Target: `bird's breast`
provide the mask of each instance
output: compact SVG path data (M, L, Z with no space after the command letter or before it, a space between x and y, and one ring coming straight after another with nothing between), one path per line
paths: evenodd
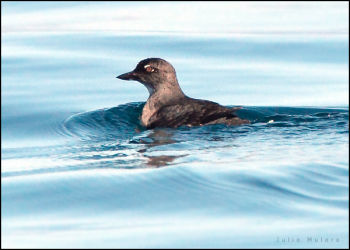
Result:
M150 125L150 120L152 116L153 116L156 111L156 109L148 102L147 102L144 107L142 111L141 120L142 125L144 125L146 127Z

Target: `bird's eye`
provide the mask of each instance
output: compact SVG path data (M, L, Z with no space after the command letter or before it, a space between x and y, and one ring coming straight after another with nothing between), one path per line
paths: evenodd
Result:
M150 73L150 72L154 72L156 70L154 68L149 65L145 65L144 67L146 71Z

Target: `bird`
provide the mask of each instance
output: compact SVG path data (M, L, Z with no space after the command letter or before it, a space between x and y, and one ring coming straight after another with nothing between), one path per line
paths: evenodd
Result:
M170 63L163 59L159 58L147 58L139 62L133 71L119 75L117 78L123 80L131 80L140 82L149 90L149 97L143 108L140 120L142 125L148 129L163 127L176 128L182 126L201 126L213 124L240 125L249 124L249 120L239 118L234 112L243 107L235 107L231 108L223 106L215 102L199 99L192 98L185 95L178 82L175 69Z

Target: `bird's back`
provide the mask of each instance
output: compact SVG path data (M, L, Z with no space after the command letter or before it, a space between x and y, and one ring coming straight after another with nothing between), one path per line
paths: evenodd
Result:
M190 98L185 96L185 97L175 103L170 104L162 107L150 118L148 128L161 127L178 127L183 125L190 126L198 126L210 124L218 124L237 125L246 124L250 122L247 120L243 120L238 117L234 114L234 111L241 108L229 108L222 106L217 103L205 100Z

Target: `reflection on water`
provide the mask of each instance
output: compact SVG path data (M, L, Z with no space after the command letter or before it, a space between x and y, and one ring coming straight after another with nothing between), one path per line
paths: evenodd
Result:
M151 139L150 140L145 140L144 138L139 141L144 144L145 144L145 148L138 150L138 152L143 153L144 157L148 158L147 165L153 167L161 167L166 166L173 162L176 159L182 157L187 156L187 154L181 155L165 155L151 156L147 155L147 151L153 147L158 146L166 145L176 143L177 141L171 138L174 134L174 131L169 129L157 129L152 131L151 132L151 133L147 135L147 139Z

